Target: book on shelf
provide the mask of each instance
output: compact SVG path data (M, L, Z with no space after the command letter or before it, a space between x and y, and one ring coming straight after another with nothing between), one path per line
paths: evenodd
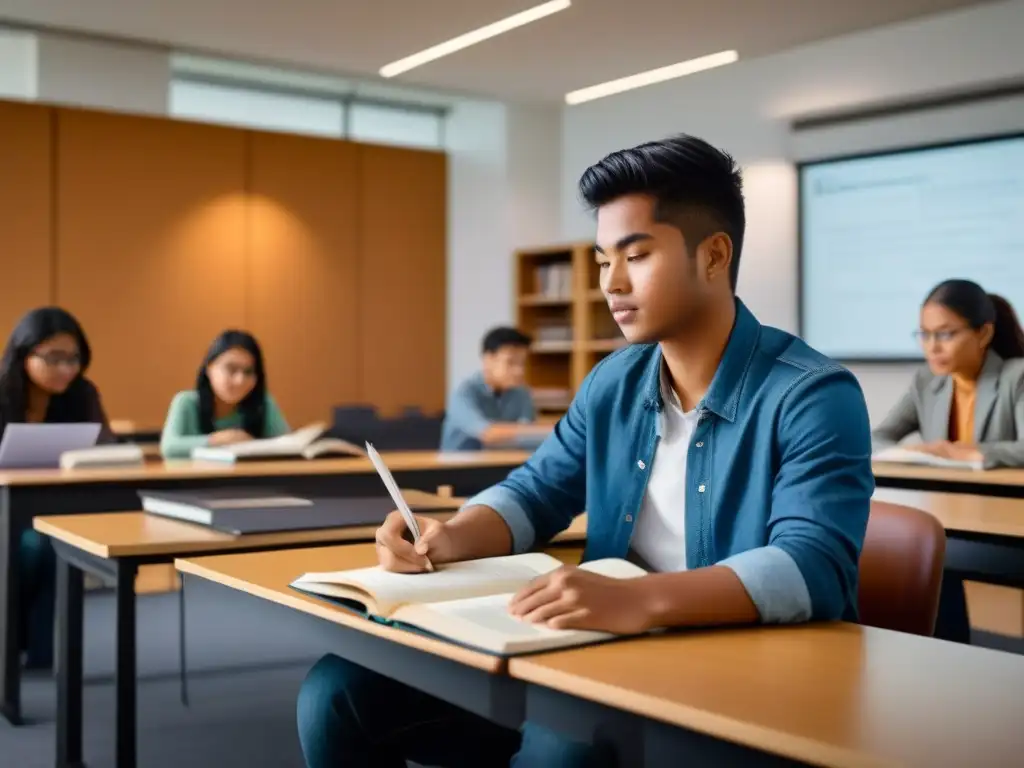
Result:
M144 512L207 526L223 532L237 535L246 534L380 525L395 507L391 499L385 495L369 497L350 497L306 498L268 489L239 488L189 492L159 491L139 491ZM420 512L455 512L459 502L455 499L446 507L442 498L433 503L410 506Z
M613 639L614 635L605 632L555 629L526 622L511 615L508 607L513 594L534 579L562 567L562 561L543 553L530 553L438 565L431 573L401 574L374 567L329 573L306 573L290 584L296 590L331 601L370 620L426 634L496 655L507 656L584 645ZM616 578L633 578L645 575L646 571L631 563L617 558L588 562L580 568Z
M537 293L548 298L570 298L572 293L572 263L555 263L553 264L545 264L537 266L535 270L536 288Z
M906 464L945 468L979 470L983 469L983 461L968 461L945 458L906 448L895 446L875 451L872 455L872 460L877 462Z
M326 424L318 423L303 428L289 434L271 438L257 439L221 446L201 446L192 450L191 457L196 460L231 462L247 460L296 458L313 459L331 456L365 456L365 451L352 443L340 439L321 437L326 430Z
M134 466L142 465L145 461L143 449L138 444L111 444L66 451L61 454L59 462L62 469Z

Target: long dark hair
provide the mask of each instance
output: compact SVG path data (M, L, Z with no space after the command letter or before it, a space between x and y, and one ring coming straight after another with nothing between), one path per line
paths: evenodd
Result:
M963 318L974 329L979 329L986 324L993 324L993 336L989 348L1003 359L1024 357L1024 331L1012 306L1008 301L999 295L987 293L979 284L968 280L955 279L942 282L931 291L924 303L937 303Z
M215 339L209 348L197 373L196 387L199 397L199 413L200 429L203 434L211 434L214 430L214 413L215 397L207 373L208 366L224 353L235 348L248 352L253 358L256 377L256 383L251 392L238 404L237 408L242 417L244 430L255 439L265 435L265 409L267 387L262 352L257 340L249 333L238 330L226 330Z
M30 311L21 318L10 335L0 362L0 431L9 423L24 422L26 418L29 381L25 368L26 359L38 345L59 334L69 334L77 343L81 363L78 374L63 393L51 394L46 417L47 422L67 423L89 421L92 413L90 392L92 387L83 376L91 361L91 348L79 323L69 312L58 307L42 307Z

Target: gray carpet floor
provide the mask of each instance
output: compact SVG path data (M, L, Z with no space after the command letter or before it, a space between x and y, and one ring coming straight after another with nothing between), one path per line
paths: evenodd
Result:
M178 676L178 597L174 594L139 597L138 610L138 764L145 768L215 768L251 767L300 768L304 765L296 736L294 712L296 694L307 669L325 649L323 643L303 636L297 628L267 620L257 601L223 601L190 586L186 614L190 707L181 704ZM113 594L99 591L86 597L84 665L85 683L84 753L88 768L114 766L114 645ZM33 674L23 678L23 712L28 724L15 728L0 719L0 768L52 768L55 761L55 684L53 679Z

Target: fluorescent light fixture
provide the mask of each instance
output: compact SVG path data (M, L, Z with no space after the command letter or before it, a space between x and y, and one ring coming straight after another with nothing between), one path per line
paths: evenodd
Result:
M728 50L681 62L566 93L565 102L570 105L578 104L630 90L646 86L736 62L739 54L734 50Z
M552 0L472 31L465 33L447 41L386 65L379 70L379 74L386 78L390 78L435 60L499 35L567 9L571 6L571 0Z

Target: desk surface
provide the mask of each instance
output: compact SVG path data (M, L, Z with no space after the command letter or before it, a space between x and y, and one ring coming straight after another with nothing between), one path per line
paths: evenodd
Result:
M855 625L835 624L715 631L654 637L510 660L509 673L514 677L635 714L810 763L834 766L1005 766L1019 763L1024 743L1019 714L1024 706L1024 657Z
M280 548L291 545L373 540L377 526L364 526L280 532L236 536L218 531L205 526L140 512L127 512L35 517L33 521L36 530L85 552L102 558L137 557L157 555L185 555L207 551L250 548ZM402 490L407 501L421 508L432 507L449 510L460 505L463 499L443 497L417 490ZM451 513L439 513L447 517Z
M344 546L225 555L176 560L175 565L178 570L335 623L355 628L363 632L440 656L492 673L503 672L507 665L505 659L404 630L391 628L368 620L331 604L291 589L289 584L304 573L344 570L375 565L377 561L374 544L352 544ZM568 562L578 562L581 552L576 546L552 549L552 554Z
M140 466L93 468L68 470L54 469L0 471L0 486L53 485L112 482L153 481L229 477L292 476L375 473L374 467L367 457L351 457L339 459L258 461L232 463L204 462L186 460L148 463ZM529 459L530 453L525 451L438 452L428 451L409 451L405 452L384 452L382 456L392 472L444 469L455 467L478 467L517 466Z
M938 519L946 530L997 536L1024 537L1024 499L984 496L968 494L933 492L885 488L878 488L874 494L873 499L914 507L928 512Z
M968 484L1006 486L1024 486L1024 469L1011 469L979 470L940 468L917 465L895 463L873 462L873 472L877 479L919 480L923 482Z

